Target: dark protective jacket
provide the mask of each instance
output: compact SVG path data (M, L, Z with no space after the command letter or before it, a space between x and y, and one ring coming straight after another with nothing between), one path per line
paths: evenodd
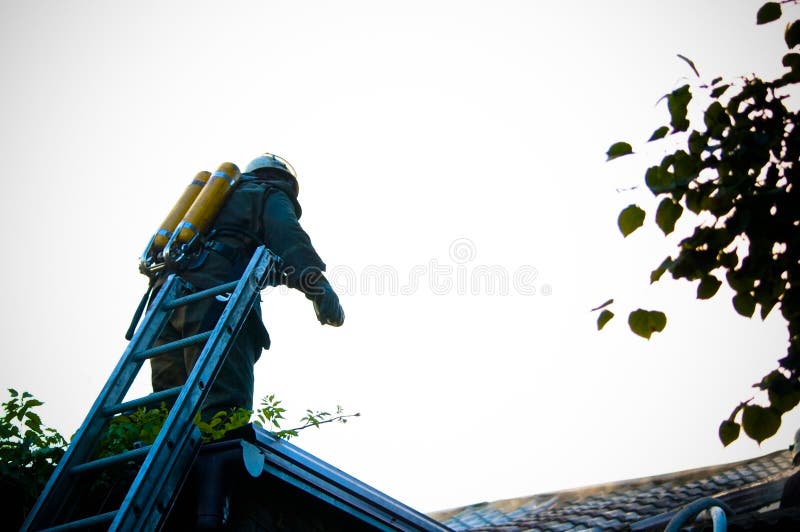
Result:
M310 294L321 278L326 266L313 247L308 235L299 224L302 211L297 199L297 184L277 171L261 170L258 175L244 174L216 218L209 235L210 244L190 263L182 276L200 290L239 279L247 265L255 249L262 244L282 259L279 280L283 284ZM260 306L256 305L246 325L260 328L264 338L264 348L269 348L269 338L261 320Z
M301 209L297 201L297 182L279 171L259 170L258 175L244 174L219 213L209 234L208 243L181 273L182 277L199 290L240 279L255 250L262 243L283 260L278 280L282 283L302 291L308 296L317 294L320 286L330 287L323 275L326 266L313 247L309 237L299 224ZM260 304L256 304L234 342L204 404L204 415L211 415L220 410L236 407L252 409L253 385L253 364L259 359L262 349L269 348L269 337L261 318ZM214 326L226 304L212 299L199 302L176 310L156 344L161 345L208 330ZM193 345L151 359L153 389L158 392L184 383L200 352L199 346Z

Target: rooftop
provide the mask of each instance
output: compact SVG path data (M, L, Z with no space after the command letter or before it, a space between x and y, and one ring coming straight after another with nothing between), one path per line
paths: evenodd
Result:
M791 454L788 450L775 452L756 458L734 463L621 482L477 504L430 514L454 531L527 532L542 531L565 532L585 530L663 530L674 514L683 506L703 497L715 497L730 505L737 513L751 512L764 507L777 506L787 477L792 474Z

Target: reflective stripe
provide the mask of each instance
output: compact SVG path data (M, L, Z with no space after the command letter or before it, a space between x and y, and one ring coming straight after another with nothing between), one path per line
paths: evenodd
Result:
M183 221L180 225L176 231L179 232L183 230L183 229L187 229L194 233L195 234L199 233L199 232L196 226L190 222L186 221Z
M209 181L210 182L218 178L222 178L226 179L229 183L229 184L232 188L236 183L236 179L231 178L225 172L221 171L215 171L212 175Z

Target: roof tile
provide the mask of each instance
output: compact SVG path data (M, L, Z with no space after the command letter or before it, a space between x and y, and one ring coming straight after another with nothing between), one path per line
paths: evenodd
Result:
M523 500L503 501L466 507L453 515L443 523L456 531L533 532L576 532L580 530L604 531L609 530L627 530L634 523L670 512L698 498L739 490L751 484L757 484L770 477L788 476L791 472L790 452L780 451L762 457L737 463L630 481L535 496Z

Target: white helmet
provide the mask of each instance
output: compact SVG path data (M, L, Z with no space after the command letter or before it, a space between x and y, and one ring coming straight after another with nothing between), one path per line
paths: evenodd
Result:
M297 175L293 167L284 159L276 155L269 153L264 153L250 162L245 169L245 173L249 173L264 168L275 168L286 172L291 175L294 179L297 179Z

